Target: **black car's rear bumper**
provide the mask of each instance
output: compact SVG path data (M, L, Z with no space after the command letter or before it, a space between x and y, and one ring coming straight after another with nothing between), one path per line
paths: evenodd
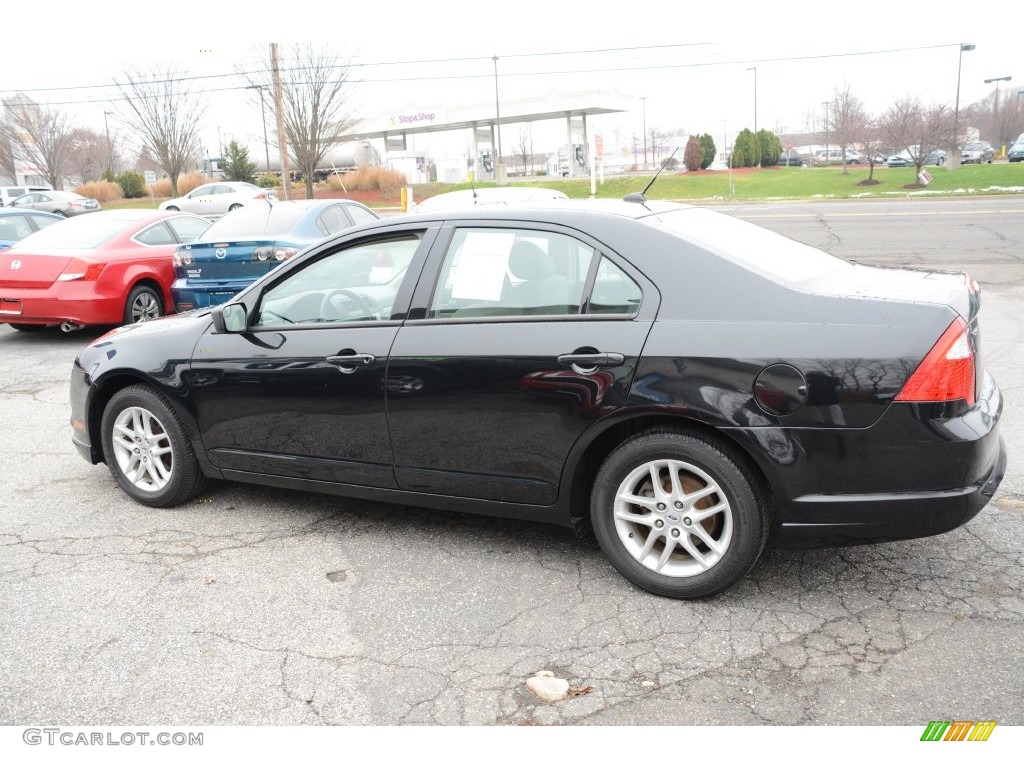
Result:
M924 537L947 532L968 522L988 504L1003 478L1007 462L1005 444L999 439L996 461L984 478L965 487L945 491L866 494L810 494L792 500L793 515L809 522L783 522L780 527L780 541L791 546L820 546L857 544Z
M730 432L742 442L755 441L776 500L778 537L783 544L799 546L854 544L923 537L943 533L966 523L988 503L1001 482L1006 468L1006 449L998 430L1002 407L1001 393L992 378L985 374L977 403L969 407L962 403L892 403L877 423L867 428L777 429L746 429Z

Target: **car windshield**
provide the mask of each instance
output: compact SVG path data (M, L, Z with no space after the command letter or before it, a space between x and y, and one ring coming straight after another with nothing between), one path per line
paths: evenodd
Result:
M28 236L19 243L19 247L80 249L91 249L99 247L116 236L125 229L128 224L125 220L116 218L101 218L99 213L90 214L65 220L58 226L48 227Z
M769 277L793 284L808 281L851 266L848 262L821 251L740 219L699 207L659 214L657 218L669 229L681 235L687 240L710 251L722 254L731 260Z
M273 206L258 204L237 210L223 217L210 226L201 238L202 242L225 241L258 238L268 236L276 236L289 232L309 210L309 208L277 204Z

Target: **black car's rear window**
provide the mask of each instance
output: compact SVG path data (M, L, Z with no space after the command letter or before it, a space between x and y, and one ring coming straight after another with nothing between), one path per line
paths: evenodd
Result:
M757 272L785 282L798 283L814 279L836 271L851 268L850 263L818 249L808 246L746 221L714 211L700 208L691 208L661 214L657 217L668 228L693 244L724 256Z

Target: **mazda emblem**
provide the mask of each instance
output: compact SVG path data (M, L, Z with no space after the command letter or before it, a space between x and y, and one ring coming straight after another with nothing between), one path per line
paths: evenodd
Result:
M225 248L217 248L215 251L215 257L219 259L225 258L227 252Z

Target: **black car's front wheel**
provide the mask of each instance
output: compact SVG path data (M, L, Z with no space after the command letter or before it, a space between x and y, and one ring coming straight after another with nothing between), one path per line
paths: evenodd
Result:
M768 524L759 485L748 469L721 447L695 434L659 430L640 434L621 444L608 456L596 476L591 498L592 523L597 539L614 566L633 583L658 595L687 599L706 597L727 589L744 576L756 563L767 538Z
M118 391L106 405L101 424L104 460L118 484L129 496L146 505L156 507L168 507L183 503L199 492L205 480L183 426L168 402L150 387L135 385Z

